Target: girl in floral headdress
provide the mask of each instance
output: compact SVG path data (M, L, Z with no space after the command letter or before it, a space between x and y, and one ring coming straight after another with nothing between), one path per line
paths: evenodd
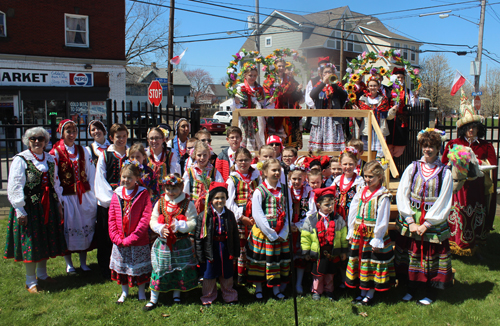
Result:
M191 198L195 203L198 214L204 211L209 187L211 182L223 182L223 179L221 175L209 161L211 151L211 147L206 143L197 140L192 151L191 156L194 162L191 167L187 168L183 176L184 184L184 193L191 195Z
M110 146L110 142L106 138L107 132L103 122L98 120L94 120L89 123L88 132L95 141L89 146L87 148L92 157L93 164L96 165L98 160L99 155Z
M237 90L233 105L230 107L233 111L240 108L254 108L259 109L266 108L267 104L264 89L256 81L259 73L255 64L249 62L244 65L243 70L244 82L237 85ZM239 126L243 133L241 146L245 147L251 151L257 151L261 146L265 144L265 137L266 121L264 117L240 117Z
M61 121L57 130L61 134L61 138L53 147L50 153L54 156L56 163L56 174L60 181L60 190L55 190L59 193L63 192L60 200L63 205L64 217L65 236L67 245L69 251L65 257L66 265L66 272L69 274L76 274L71 257L71 252L79 252L80 256L80 266L83 271L88 271L92 270L86 265L87 249L91 248L91 244L94 234L96 221L97 207L97 201L94 192L94 184L95 168L91 159L91 155L84 147L75 144L78 131L76 124L71 120L67 119Z
M167 142L167 147L173 150L172 151L173 155L176 155L179 161L180 169L180 174L184 173L186 162L189 156L187 149L187 142L190 130L190 125L189 121L185 118L181 118L174 124L174 129L176 134L173 139ZM173 157L171 161L174 161ZM173 173L176 171L170 171Z

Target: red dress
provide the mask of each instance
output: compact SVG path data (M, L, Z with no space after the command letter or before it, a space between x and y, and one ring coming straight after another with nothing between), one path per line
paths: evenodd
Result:
M481 177L474 180L466 181L463 186L453 197L451 212L448 218L451 234L450 241L450 245L452 253L462 255L472 255L476 248L477 244L485 241L487 235L492 228L495 215L496 201L496 196L491 194L491 186L485 187L485 177ZM485 140L479 139L471 144L463 138L458 138L448 142L445 148L442 158L444 164L448 163L447 155L450 149L455 145L463 145L471 148L479 160L481 165L497 165L497 159L493 146ZM493 169L493 185L496 185L497 175L497 169Z

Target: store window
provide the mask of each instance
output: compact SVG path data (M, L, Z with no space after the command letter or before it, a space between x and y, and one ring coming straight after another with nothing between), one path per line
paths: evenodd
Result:
M77 15L65 14L65 31L66 29L65 38L65 42L66 46L77 47L89 47L88 19L88 16Z
M5 37L7 36L6 21L6 16L4 12L0 11L0 37Z

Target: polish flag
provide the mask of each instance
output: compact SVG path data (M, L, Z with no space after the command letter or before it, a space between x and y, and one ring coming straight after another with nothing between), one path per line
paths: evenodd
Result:
M186 50L187 52L187 47L180 55L173 57L170 61L170 62L173 66L174 64L177 65L178 65L185 54Z
M451 90L451 94L453 97L464 84L466 80L465 77L464 78L458 70L457 69L452 86Z

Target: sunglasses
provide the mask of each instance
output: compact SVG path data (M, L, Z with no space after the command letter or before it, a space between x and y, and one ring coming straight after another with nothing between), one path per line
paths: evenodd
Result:
M275 147L279 147L282 145L279 143L271 143L268 145Z
M200 139L200 141L205 142L211 143L212 141L212 139Z
M39 136L37 137L33 136L28 139L33 142L39 141L40 142L44 142L46 140L45 137L46 136Z

